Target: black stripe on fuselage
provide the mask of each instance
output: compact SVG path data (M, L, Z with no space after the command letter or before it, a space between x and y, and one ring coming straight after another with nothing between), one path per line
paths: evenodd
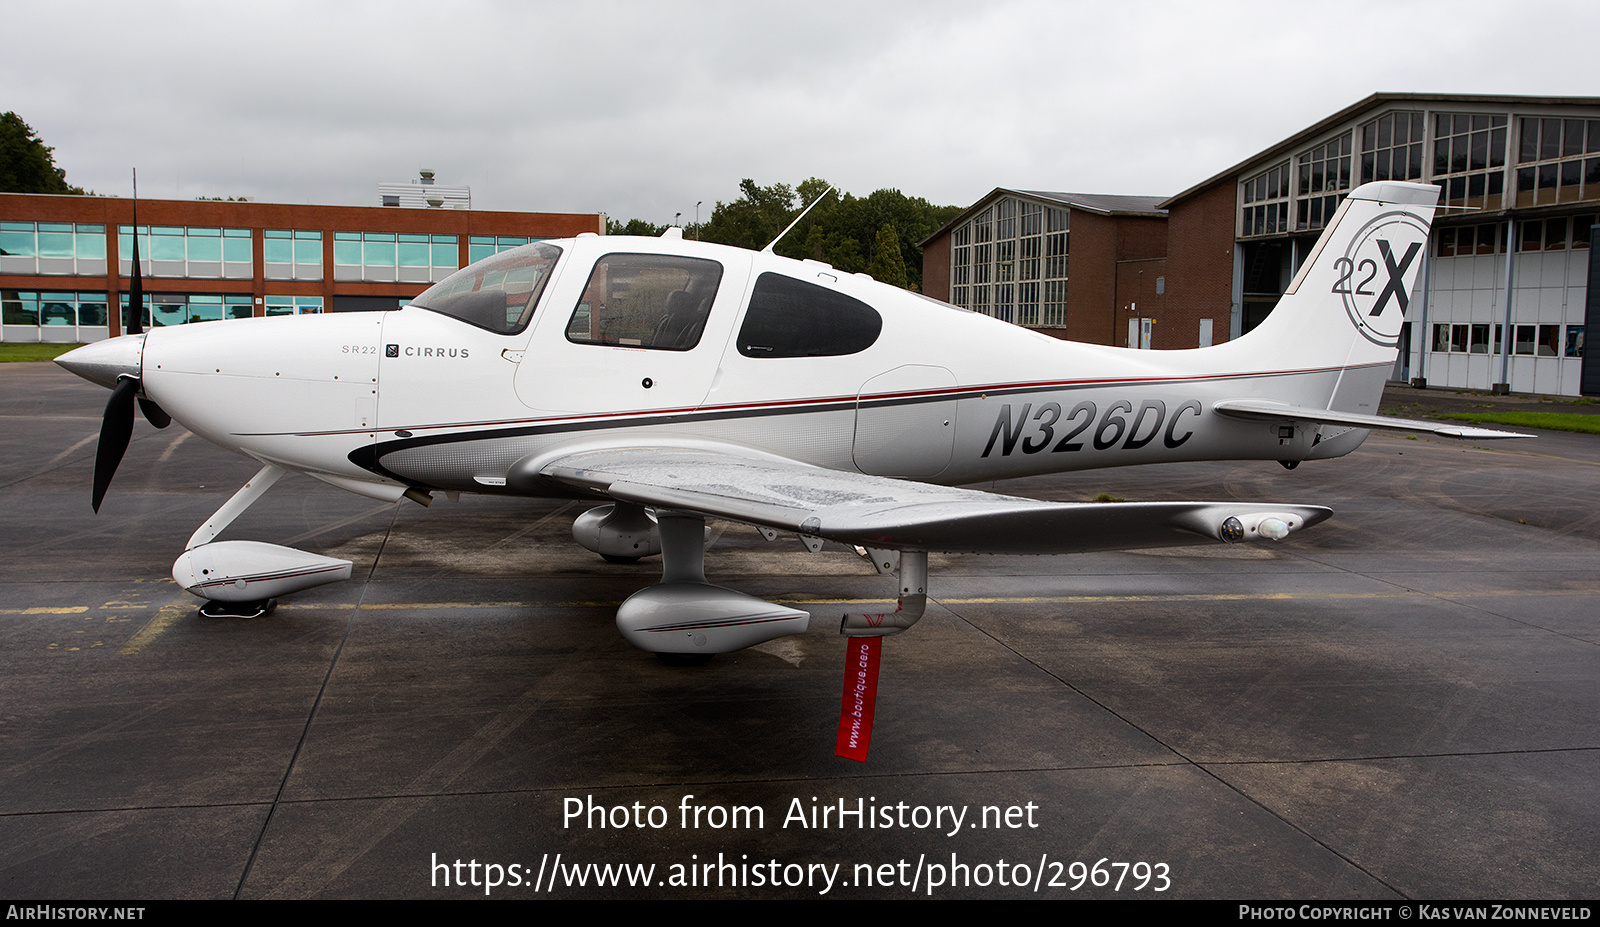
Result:
M383 429L388 432L445 428L474 428L479 430L399 438L357 448L347 456L351 463L376 474L407 484L413 482L384 468L381 459L389 454L415 448L512 438L580 432L594 432L672 424L711 422L869 408L880 408L956 400L972 397L1008 396L1109 388L1113 389L1207 382L1220 382L1324 373L1353 368L1328 367L1284 371L1176 377L1063 381L983 386L896 394L866 399L854 397L777 401L761 404L631 413L606 413L525 424L490 422ZM370 431L311 432L296 436L366 434Z

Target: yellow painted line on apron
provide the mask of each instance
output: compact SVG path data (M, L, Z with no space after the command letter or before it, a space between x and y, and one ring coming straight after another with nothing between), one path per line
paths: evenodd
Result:
M938 602L951 605L992 604L1070 604L1132 602L1204 602L1314 600L1360 600L1414 598L1439 598L1550 597L1600 594L1600 585L1567 589L1545 590L1426 591L1400 590L1357 593L1301 592L1210 594L1196 593L965 597L931 597ZM620 600L604 601L537 601L367 603L359 605L324 603L280 604L280 610L314 610L327 611L357 608L364 611L425 610L475 610L553 608L614 608L621 604ZM774 600L797 604L848 604L893 601L887 598L775 597Z
M131 637L119 651L119 655L137 655L144 648L156 640L167 628L188 615L194 613L194 606L186 604L173 604L162 607L153 618Z

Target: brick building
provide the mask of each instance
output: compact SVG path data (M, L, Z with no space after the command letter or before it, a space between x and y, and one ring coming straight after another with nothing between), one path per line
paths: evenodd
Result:
M1394 377L1445 386L1572 395L1600 392L1600 360L1585 363L1586 328L1600 323L1600 292L1589 286L1591 229L1600 215L1600 97L1373 94L1170 198L1094 197L997 189L924 242L926 294L1072 340L1131 345L1129 319L1154 317L1152 347L1186 348L1240 336L1269 314L1347 192L1365 182L1390 179L1438 184L1442 196L1423 270L1426 284L1410 302ZM1031 277L1020 237L1002 235L1003 226L1027 205L1070 215L1070 278L1065 224L1056 243L1045 233L1046 263L1056 258L1060 276ZM1044 287L1040 303L1024 297L1024 281ZM1146 278L1158 267L1153 294Z
M1153 331L1156 346L1172 346L1162 324L1142 325L1142 320L1160 321L1163 302L1167 227L1166 213L1156 205L1160 197L1093 195L997 188L921 242L924 256L923 289L928 295L1065 339L1106 344L1127 344L1143 330Z
M604 218L597 214L487 212L464 209L317 206L246 202L139 200L139 246L147 307L146 325L166 325L226 318L331 311L395 308L465 264L533 240L604 231ZM133 201L114 197L0 194L0 341L88 342L119 334L124 327L134 228Z
M1222 305L1225 272L1232 337L1249 330L1270 312L1347 191L1368 181L1392 179L1438 184L1442 195L1423 270L1426 287L1409 305L1394 377L1445 386L1571 395L1600 391L1600 370L1583 370L1587 315L1595 314L1589 287L1591 227L1600 213L1600 98L1377 93L1346 108L1159 204L1169 215L1170 306L1208 310Z

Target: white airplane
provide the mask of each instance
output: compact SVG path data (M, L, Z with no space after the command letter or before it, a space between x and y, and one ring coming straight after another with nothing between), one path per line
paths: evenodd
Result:
M1515 434L1374 415L1421 268L1438 187L1379 181L1350 193L1272 315L1250 334L1211 348L1150 352L1061 341L814 262L685 240L676 228L657 238L590 236L529 244L464 268L397 311L245 320L155 329L79 348L57 362L113 390L97 455L95 510L128 443L135 397L158 427L169 415L205 439L259 461L263 468L192 536L172 575L213 613L263 614L274 597L350 577L351 563L261 542L215 539L235 518L291 469L375 499L430 502L432 492L592 498L601 503L575 520L574 539L611 561L662 554L662 581L631 596L618 611L617 624L630 643L663 656L720 654L807 629L809 614L706 583L703 564L707 516L798 535L814 551L827 539L867 550L879 572L899 574L899 607L894 613L844 616L840 632L851 637L890 635L911 626L925 609L928 552L1058 553L1277 539L1330 516L1322 506L1225 502L1051 503L953 487L963 484L1069 470L1176 461L1254 458L1296 464L1351 453L1375 427L1481 439Z

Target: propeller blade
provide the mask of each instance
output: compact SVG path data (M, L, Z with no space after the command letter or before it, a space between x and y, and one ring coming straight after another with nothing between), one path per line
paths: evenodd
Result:
M118 381L107 404L97 447L93 486L92 504L94 511L98 512L110 482L130 442L134 419L134 401L140 386L140 380L125 376Z
M138 398L139 408L148 422L158 429L163 429L172 423L171 417L154 401L142 396Z
M128 323L125 329L125 334L141 334L143 329L144 300L139 248L139 228L137 220L137 176L135 168L133 175L133 222L132 245L132 273L129 291Z

